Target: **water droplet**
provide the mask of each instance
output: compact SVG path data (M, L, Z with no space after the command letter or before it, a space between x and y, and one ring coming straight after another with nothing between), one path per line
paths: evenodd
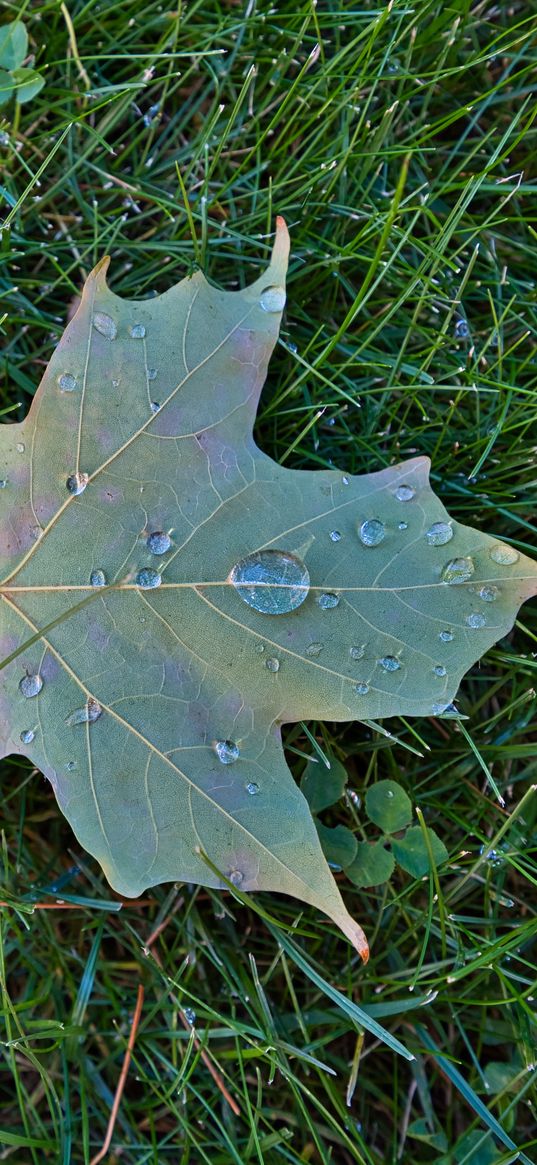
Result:
M112 379L112 385L115 389L116 388L118 387L120 383L120 379L118 378L114 379Z
M383 540L385 536L385 527L383 522L377 519L368 519L361 524L359 531L359 535L360 539L365 546L372 547L379 545Z
M161 407L160 403L155 401L151 401L153 402L150 402L150 409L153 414L157 413L160 409Z
M403 521L398 523L398 529L402 531L408 529L408 523Z
M268 670L274 673L278 672L280 667L279 661L275 658L267 658L265 665Z
M403 502L407 502L411 500L415 497L415 489L411 486L407 484L402 484L397 487L394 495L397 500Z
M285 306L286 298L286 293L284 288L280 286L270 286L263 289L260 294L259 303L262 309L270 313L281 312Z
M479 855L489 862L493 866L498 867L502 865L504 860L503 855L494 849L489 849L486 845L482 845L479 850Z
M453 633L449 630L444 630L439 633L439 637L442 642L450 642L454 639Z
M482 600L487 602L491 602L495 601L498 597L500 593L499 588L493 585L488 585L482 587L479 591L479 596Z
M188 1023L193 1026L196 1020L196 1012L191 1008L185 1006L183 1014Z
M137 339L141 339L145 337L146 331L145 326L140 323L135 324L128 327L131 338Z
M229 873L228 877L230 882L237 887L241 885L244 879L244 875L240 870L234 869Z
M66 481L66 487L70 494L77 496L83 493L88 483L89 475L86 473L77 472L70 475Z
M215 742L214 747L216 753L221 763L228 765L233 763L239 758L240 752L239 748L235 742L231 740L220 740Z
M353 689L356 694L360 695L366 695L369 691L369 684L365 681L360 681L355 684Z
M26 698L36 697L43 687L43 680L39 673L28 673L19 681L19 689Z
M518 561L519 555L517 551L512 547L508 545L499 543L490 550L490 558L495 562L501 565L512 565Z
M136 585L142 589L151 589L159 587L162 581L160 573L151 568L143 568L137 572L135 580Z
M21 442L20 442L16 444L16 449L17 453L21 454L25 452L25 445Z
M90 696L85 704L72 712L65 720L66 725L73 726L84 723L92 723L98 719L102 714L102 706L93 698Z
M296 354L298 351L298 347L296 343L288 340L286 343L286 345L288 349L292 354Z
M449 542L453 537L453 530L450 524L443 522L437 522L432 524L425 534L426 539L429 545L436 546L442 546Z
M167 533L159 531L150 534L147 540L148 549L155 555L161 555L165 553L170 549L171 543L171 539Z
M256 653L260 654L264 653L265 649L264 645L262 643L258 643L255 645L255 649Z
M277 550L263 550L254 553L239 561L232 569L229 578L244 602L254 609L264 614L276 615L289 613L301 605L307 597L310 581L308 570L299 558L289 553Z
M349 654L353 660L358 660L362 659L365 653L365 644L361 645L354 645L349 648Z
M90 577L90 585L93 587L102 587L106 585L106 577L104 571L101 569L96 569L91 572Z
M394 672L400 669L401 665L399 660L395 657L391 655L387 655L387 656L380 658L378 662L383 669L388 672Z
M324 592L317 598L318 605L324 610L332 609L338 606L340 601L339 596L332 592Z
M463 319L458 319L455 325L455 333L456 337L461 338L467 338L470 334L470 330L467 321Z
M248 782L245 787L248 794L253 796L259 793L259 785L255 782Z
M434 674L438 677L445 677L447 673L447 669L442 665L437 665L433 667Z
M323 644L320 642L312 642L307 646L305 650L305 654L311 657L318 657L321 653L323 649Z
M77 387L77 380L72 374L63 372L58 378L58 386L62 392L73 392Z
M391 799L392 798L394 797L394 793L393 790L388 790L387 793L387 797Z
M116 339L117 333L117 326L113 319L108 314L101 312L96 312L93 317L93 326L100 334L112 340Z
M485 616L480 613L471 613L466 617L465 621L468 626L472 628L480 628L486 625L486 621Z
M148 368L147 371L147 377L148 381L152 381L157 378L158 373L158 369L154 368Z
M32 729L28 729L20 732L20 739L23 744L29 744L34 740L35 736L35 731Z
M7 487L8 483L7 479L1 479L0 482L0 489L4 489Z
M76 769L76 763L73 759L65 764L65 769L70 772Z
M332 530L330 533L330 538L333 542L337 542L341 539L341 535L340 531L336 530Z
M442 573L442 580L449 584L460 584L469 580L473 575L475 568L473 560L469 557L461 557L450 560L444 567Z
M341 482L343 486L348 486L349 484L349 478L345 475L341 477Z

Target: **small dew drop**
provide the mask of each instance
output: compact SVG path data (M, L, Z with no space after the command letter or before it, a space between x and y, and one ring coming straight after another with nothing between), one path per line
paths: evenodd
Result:
M275 658L267 658L265 665L268 670L274 673L278 672L280 668L280 662Z
M35 731L32 729L28 729L20 732L20 739L23 744L29 744L34 740L35 736Z
M243 873L239 869L235 869L230 872L228 876L231 883L237 887L241 885L244 879Z
M185 1006L183 1014L189 1025L192 1026L195 1024L196 1018L196 1012L191 1008Z
M439 633L439 637L442 642L451 642L454 637L451 631L446 629Z
M4 489L7 487L8 483L7 479L1 479L0 482L0 489Z
M74 710L65 720L66 726L73 726L85 723L94 723L102 714L102 708L98 701L90 697L84 705L79 708Z
M151 402L150 403L150 411L154 414L158 413L160 410L161 406L159 402L153 401Z
M256 653L260 654L264 653L265 649L264 645L262 643L258 643L255 645L255 649Z
M132 339L144 339L146 332L145 325L138 323L133 325L129 326L129 333Z
M71 495L77 496L83 493L88 483L89 477L88 473L76 472L69 476L66 481L66 488Z
M25 445L21 442L20 442L16 444L16 449L17 453L21 454L25 452Z
M340 541L342 536L341 535L340 531L336 530L332 530L330 533L330 538L332 542L336 542Z
M407 502L412 500L415 496L415 489L411 486L407 484L401 484L396 489L394 495L396 499L401 502Z
M136 585L142 589L151 589L159 587L162 581L160 573L152 568L142 568L137 574L135 580Z
M473 560L469 557L461 557L450 560L444 567L442 573L442 581L451 584L460 584L469 580L473 575L475 568Z
M231 740L220 740L215 742L214 748L219 760L226 765L234 763L239 758L240 752L239 748L235 742Z
M260 307L265 311L271 313L281 312L285 306L286 298L286 293L284 288L280 286L270 286L263 289L260 294L259 303Z
M359 660L363 658L365 653L365 644L360 645L354 645L349 648L349 654L353 660Z
M470 330L467 321L463 319L458 319L455 325L455 336L458 338L467 338L470 334Z
M436 546L442 546L448 543L453 537L453 530L450 524L443 522L437 522L432 524L426 532L425 537L429 545Z
M311 657L318 657L321 653L323 649L323 644L320 642L312 642L307 646L305 650L305 654Z
M248 782L245 787L248 794L253 796L259 793L259 785L255 782Z
M117 335L117 326L113 319L108 314L100 312L96 312L93 317L93 326L100 334L111 340L115 339Z
M394 793L393 790L388 790L386 795L390 799L394 797Z
M62 392L73 392L77 387L77 380L72 374L63 372L58 378L58 386Z
M355 684L353 689L356 694L361 695L366 695L369 691L369 684L365 681L360 681Z
M479 591L479 596L483 601L487 602L491 602L495 601L498 597L500 593L499 588L493 585L488 585L482 587Z
M384 523L378 519L369 519L361 523L359 530L359 536L361 541L365 546L372 547L379 545L384 539L386 534Z
M408 523L403 521L398 523L398 529L401 531L408 529Z
M512 547L508 545L499 543L490 550L490 558L495 562L501 565L512 565L518 561L519 555L517 551Z
M158 374L158 369L154 368L148 368L147 373L147 377L148 381L152 381L155 380Z
M148 549L155 555L161 555L165 553L170 549L171 543L171 539L167 533L159 531L157 531L150 534L147 540Z
M106 585L106 577L104 571L101 569L96 569L91 572L90 577L90 585L93 587L102 587Z
M447 669L442 665L437 665L433 667L434 674L438 677L445 677L447 673Z
M400 661L395 657L391 655L387 655L387 656L380 658L378 662L383 669L388 672L394 672L400 669L401 665Z
M317 601L319 606L324 610L332 609L338 606L340 601L339 596L332 592L324 592L319 596Z
M19 689L26 698L36 697L43 687L43 680L39 673L28 673L19 681Z
M233 568L229 577L231 582L244 602L254 609L264 614L273 615L287 614L300 606L306 598L309 590L310 580L309 573L304 563L296 555L278 550L263 550L254 553L239 561Z
M70 772L76 769L76 763L73 759L65 764L65 769Z
M486 625L486 621L485 616L480 613L471 613L466 617L465 621L468 626L472 628L481 628Z
M116 388L118 387L120 383L120 379L118 378L114 379L112 379L112 385L115 389Z
M341 482L343 486L348 486L349 484L349 478L345 475L341 477Z

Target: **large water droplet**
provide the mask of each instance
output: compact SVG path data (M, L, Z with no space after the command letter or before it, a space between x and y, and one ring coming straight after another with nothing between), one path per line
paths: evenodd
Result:
M508 545L499 543L490 550L490 558L495 562L501 565L512 565L518 561L519 555L517 551L512 547Z
M444 566L441 577L443 581L449 584L460 584L469 580L473 575L475 568L472 558L468 557L453 558Z
M260 294L259 303L262 309L270 313L281 312L285 306L286 298L286 293L284 288L280 286L270 286L263 289Z
M66 725L73 726L85 723L92 723L98 719L102 714L102 708L98 701L91 697L89 697L86 703L82 706L74 710L65 720Z
M90 585L93 587L102 587L106 585L106 577L104 571L101 569L96 569L91 572L90 577Z
M29 744L34 740L35 736L35 731L32 729L28 729L20 732L20 739L23 744Z
M143 568L137 572L135 580L136 585L142 589L151 589L159 587L162 581L160 573L152 568Z
M145 337L146 331L145 327L142 323L137 323L130 326L128 330L131 338L137 339L141 339Z
M444 630L439 633L439 637L441 641L446 642L450 642L454 639L453 633L449 630Z
M369 691L369 684L365 681L358 681L354 686L354 692L359 695L366 695Z
M62 392L73 392L77 387L77 380L72 374L64 372L58 378L58 386Z
M365 653L365 644L360 645L354 645L349 648L349 654L353 660L358 660L362 659Z
M267 659L265 665L268 670L274 673L278 672L280 668L280 662L275 658L272 657Z
M255 782L248 782L245 787L248 794L254 796L259 792L259 785Z
M340 531L336 530L332 530L330 533L330 538L333 542L337 542L341 539L341 535Z
M240 752L238 745L233 740L220 740L215 742L214 747L216 753L221 763L228 765L233 763L239 758Z
M244 876L241 870L233 869L228 876L230 882L237 887L241 885L244 879Z
M398 523L398 529L401 531L408 529L408 524L409 523L402 521Z
M385 536L385 527L383 522L378 519L370 519L363 521L359 529L359 535L360 539L365 546L372 547L379 545L383 540Z
M19 689L26 698L36 697L43 687L43 680L39 673L28 673L19 681Z
M407 502L413 499L416 491L413 487L407 484L401 484L396 489L394 495L397 500L403 502Z
M305 650L305 654L311 657L318 657L321 653L323 649L323 644L320 642L312 642L307 646Z
M148 549L155 555L161 555L165 553L170 549L171 543L171 539L166 532L157 531L150 534L147 540Z
M324 592L317 598L318 605L324 610L332 609L338 606L340 601L339 596L332 592Z
M391 655L387 655L387 656L380 658L378 662L383 669L388 672L394 672L400 669L401 665L400 661L395 657Z
M488 585L482 587L479 591L479 596L483 601L492 602L496 600L500 593L499 588L494 585Z
M443 522L437 522L432 524L426 532L425 536L429 545L436 546L442 546L449 542L453 537L453 530L450 524Z
M101 312L96 312L93 317L93 326L100 334L112 340L116 339L117 333L117 326L113 319L108 314Z
M486 625L486 621L485 616L480 613L470 613L466 618L465 622L469 627L474 628L480 628Z
M87 473L77 472L70 475L69 476L66 481L66 487L69 493L75 496L82 494L86 488L90 476Z
M309 573L304 563L295 555L277 550L263 550L254 553L239 561L233 568L229 577L231 582L244 602L254 609L264 614L276 615L289 613L299 607L307 596L310 583Z
M447 669L442 665L434 665L433 670L434 674L439 677L445 677L447 673Z

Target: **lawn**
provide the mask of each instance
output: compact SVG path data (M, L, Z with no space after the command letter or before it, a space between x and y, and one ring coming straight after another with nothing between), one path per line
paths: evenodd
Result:
M175 9L147 0L7 0L1 20L22 19L30 36L26 65L38 71L45 85L21 104L12 93L0 107L0 193L2 201L0 410L3 422L22 420L90 269L106 253L111 254L110 284L118 294L136 299L159 293L199 266L218 285L236 289L252 280L269 254L277 214L285 215L292 237L287 309L259 409L255 438L266 453L289 468L372 472L419 453L432 457L432 484L454 518L501 537L527 555L536 553L537 351L536 112L537 8L530 2L318 0L194 0ZM43 778L21 756L2 761L2 826L0 1159L23 1164L87 1165L97 1160L126 1165L504 1165L535 1162L535 929L537 868L535 842L537 602L523 606L513 630L466 675L457 698L458 718L393 719L380 725L307 722L285 728L286 757L298 783L310 758L345 766L348 784L321 821L352 828L361 842L377 836L364 810L366 792L378 780L398 781L412 801L415 817L435 830L449 857L427 876L414 876L399 865L386 883L368 890L336 873L347 906L368 933L372 956L365 967L332 923L313 908L274 893L249 897L182 884L157 886L138 900L121 902L94 861L79 847Z

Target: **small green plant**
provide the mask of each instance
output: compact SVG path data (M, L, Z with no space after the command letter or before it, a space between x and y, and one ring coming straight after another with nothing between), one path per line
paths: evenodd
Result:
M20 105L31 100L38 94L45 84L44 78L35 70L30 67L23 67L23 62L26 58L28 53L28 36L25 26L21 21L17 20L6 24L0 27L0 107L13 98Z
M435 866L442 864L448 857L448 852L443 842L431 827L412 825L412 803L401 785L391 779L380 780L367 790L365 797L365 810L370 822L381 833L370 840L358 841L353 831L342 825L329 827L318 820L317 814L334 805L344 793L347 777L345 767L335 759L331 759L329 771L313 758L307 765L302 778L301 787L313 814L324 854L329 863L342 869L353 883L359 887L381 886L390 879L397 864L415 878L423 877L431 869L431 855Z

